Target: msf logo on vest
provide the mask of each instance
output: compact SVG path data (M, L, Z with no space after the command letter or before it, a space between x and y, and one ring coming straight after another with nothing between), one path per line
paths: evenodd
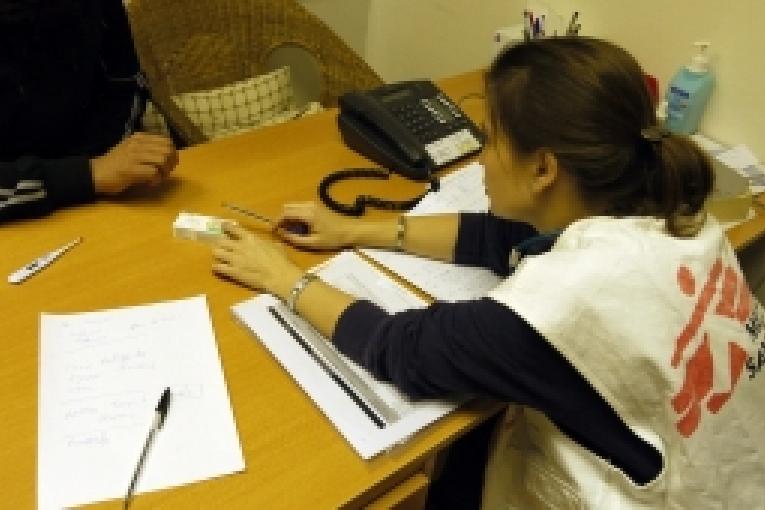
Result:
M764 315L762 306L755 300L742 276L734 267L724 266L722 260L718 258L702 283L684 264L677 269L677 284L684 295L695 299L695 304L689 320L676 338L671 363L673 368L684 371L682 387L670 402L679 417L676 426L683 438L692 436L706 412L716 414L728 402L746 366L750 379L754 378L765 365L765 343L762 339ZM729 338L710 338L715 333L704 329L704 321L711 313L718 319L734 321L740 326L726 331L741 331ZM713 340L716 345L727 345L727 371L715 371L712 344ZM694 353L682 364L686 351L692 343L698 346ZM715 380L719 381L717 387L728 385L726 391L712 392Z

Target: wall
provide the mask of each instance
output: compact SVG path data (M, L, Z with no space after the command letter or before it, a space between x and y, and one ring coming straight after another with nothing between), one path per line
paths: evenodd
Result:
M366 56L367 52L367 42L370 7L371 0L298 0L302 5L325 22L329 26L359 55Z
M386 81L426 77L435 79L486 65L491 53L491 34L495 28L518 23L526 5L537 10L544 7L566 20L575 9L581 12L582 34L607 38L621 45L636 56L646 70L656 76L664 88L677 68L690 60L693 53L692 41L711 40L710 54L717 84L701 125L703 132L725 144L746 143L761 159L765 157L765 106L761 86L765 81L765 67L758 64L758 52L765 48L765 32L759 29L759 20L765 19L765 3L754 0L738 0L721 4L716 0L644 0L637 2L602 0L549 0L542 2L518 0L368 0L368 31L364 56ZM326 6L353 3L342 0L303 0L305 4L322 3Z
M496 27L513 22L515 12L507 6L513 2L495 0L371 0L370 18L366 57L371 65L388 81L418 78L436 79L481 67L488 63L491 50L491 35Z
M635 55L645 69L658 77L662 86L666 85L679 66L689 61L694 52L691 42L699 40L711 41L710 54L717 84L703 119L700 131L726 144L746 143L761 159L765 159L765 139L761 136L765 131L765 99L762 95L765 70L758 62L758 52L765 49L765 33L760 28L759 20L765 18L765 3L753 0L739 0L722 3L716 0L644 0L640 2L630 2L627 9L625 3L606 0L548 0L548 5L554 10L568 14L575 8L579 10L584 34L607 38L620 44ZM517 5L522 9L523 2L517 1Z

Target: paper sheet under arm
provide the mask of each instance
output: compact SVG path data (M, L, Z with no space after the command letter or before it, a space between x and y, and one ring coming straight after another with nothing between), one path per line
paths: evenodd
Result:
M200 296L183 300L111 310L74 314L41 316L38 435L38 509L54 509L124 496L154 417L154 411L163 388L171 387L171 399L165 424L156 434L137 485L137 493L189 483L243 470L244 462L205 298Z
M290 312L273 296L263 294L232 307L235 316L252 331L331 421L362 458L367 459L404 440L420 429L454 409L457 405L453 402L435 401L412 402L390 385L376 380L361 368L340 354L306 322ZM326 263L318 273L325 281L355 296L371 300L390 312L423 306L423 302L352 252L343 252ZM393 410L397 417L383 420L384 426L375 423L364 410L365 406L375 408L375 403L363 397L362 391L355 394L365 402L361 406L342 388L349 379L342 374L349 370L362 381L386 407ZM332 359L322 356L318 349L313 348L310 354L273 315L275 310L300 336L301 341L310 344L322 343L333 351ZM327 372L326 365L342 380L341 384ZM316 356L322 357L317 363Z
M363 253L388 268L436 299L443 301L456 301L477 299L484 296L500 282L501 278L490 271L483 268L464 266L433 260L402 253L375 249L362 249ZM488 198L485 193L483 181L483 166L477 163L472 163L443 178L438 192L428 194L407 214L412 216L434 214L462 212L484 212L488 210Z

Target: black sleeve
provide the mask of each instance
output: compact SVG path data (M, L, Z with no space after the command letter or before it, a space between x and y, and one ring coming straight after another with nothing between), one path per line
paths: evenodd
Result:
M461 213L459 219L459 225L457 238L454 251L454 262L458 264L477 266L488 268L498 274L505 276L509 274L509 265L508 256L512 247L524 240L537 235L537 231L530 225L525 223L502 219L489 213Z
M653 479L661 469L660 454L632 433L611 408L561 354L512 310L488 298L475 301L456 303L436 303L425 309L412 309L391 316L368 301L358 301L349 306L339 319L332 339L339 350L366 368L377 378L391 382L406 394L416 398L483 397L526 405L544 413L574 440L623 469L640 484Z
M125 77L134 75L139 69L138 58L134 47L133 40L125 5L122 0L101 0L99 4L102 11L103 32L105 36L102 43L101 53L106 74L111 77Z
M24 157L12 162L0 162L0 221L16 218L42 216L57 208L93 200L95 195L89 159L77 156L52 160L48 160L31 157Z

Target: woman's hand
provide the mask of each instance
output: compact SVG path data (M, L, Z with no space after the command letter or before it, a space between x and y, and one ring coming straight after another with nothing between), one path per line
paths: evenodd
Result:
M363 220L349 218L336 214L313 202L284 204L282 214L277 223L276 233L286 241L298 247L312 249L334 249L354 245L357 240L355 236L356 229Z
M214 262L213 271L243 284L249 287L270 293L285 300L293 285L302 275L303 271L288 259L284 250L280 245L269 240L263 239L242 227L231 223L225 223L223 228L226 236L218 242L213 250Z

